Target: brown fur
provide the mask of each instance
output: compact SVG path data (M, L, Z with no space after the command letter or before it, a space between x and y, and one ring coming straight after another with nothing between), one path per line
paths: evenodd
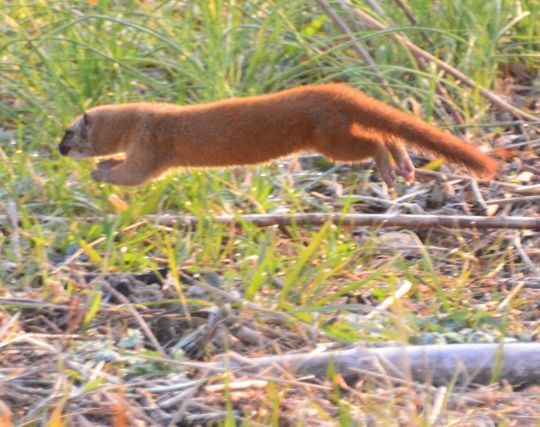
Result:
M351 87L340 84L326 84L300 87L268 95L223 100L207 104L187 106L145 103L100 106L89 110L69 127L59 147L62 154L77 158L112 155L125 152L126 160L111 159L100 162L91 175L98 181L121 185L138 185L158 176L168 169L176 167L216 167L262 163L297 152L308 151L318 152L333 160L345 162L356 162L373 156L380 174L389 185L394 185L395 177L393 166L395 161L399 173L409 180L414 179L414 168L402 142L419 151L442 157L453 163L464 166L478 176L490 178L495 175L498 165L497 161L482 153L476 148L424 122L376 100Z

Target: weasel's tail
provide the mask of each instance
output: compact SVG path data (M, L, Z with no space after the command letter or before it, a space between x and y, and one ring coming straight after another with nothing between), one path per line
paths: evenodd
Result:
M482 178L492 178L498 171L498 162L494 159L483 153L473 146L448 133L442 131L418 119L387 105L372 99L368 98L367 102L363 101L359 112L358 125L391 136L398 137L418 151L442 157L451 162L465 167Z

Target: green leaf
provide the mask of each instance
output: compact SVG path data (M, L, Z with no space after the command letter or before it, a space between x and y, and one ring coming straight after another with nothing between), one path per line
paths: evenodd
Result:
M99 291L97 291L91 301L90 306L84 317L83 324L83 328L85 329L91 322L99 310L102 299L102 293Z
M279 299L279 305L282 306L293 287L297 285L302 271L306 264L313 255L319 246L321 242L327 233L332 223L329 221L324 224L318 233L314 235L310 243L302 252L293 269L286 275L283 288L281 291Z

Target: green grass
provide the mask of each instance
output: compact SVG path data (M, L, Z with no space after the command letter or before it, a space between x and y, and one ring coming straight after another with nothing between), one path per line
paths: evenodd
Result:
M517 323L523 304L514 299L507 313L496 312L503 272L499 266L511 261L514 274L528 275L513 251L497 233L462 236L445 232L419 233L423 248L408 254L395 247L382 251L378 230L366 230L362 238L354 237L351 230L329 225L319 227L259 228L249 225L237 228L206 221L191 230L180 227L161 227L144 220L144 215L161 213L190 214L205 219L221 214L317 211L321 212L380 211L380 207L333 198L331 181L336 180L350 197L370 190L367 174L348 168L320 179L328 164L292 174L283 161L247 169L183 171L133 190L97 184L90 179L91 161L78 162L60 157L55 147L66 125L86 108L100 104L147 100L189 104L236 96L259 94L313 82L345 81L391 104L392 100L369 69L358 59L349 42L318 7L299 0L248 1L44 2L27 0L0 5L0 208L13 200L21 219L18 242L7 224L0 224L0 295L62 304L78 295L85 313L78 332L90 341L106 317L101 291L74 282L67 272L144 272L166 266L182 268L192 272L214 272L220 287L266 308L284 312L329 334L328 340L338 345L367 341L427 342L478 339L534 334ZM380 2L391 22L414 42L464 72L485 88L493 88L501 62L537 63L540 54L539 1L408 1L418 23L411 26L393 1ZM365 31L346 16L358 40L367 45L385 78L401 99L412 98L421 104L425 119L451 126L448 117L441 114L434 82L442 83L468 126L494 121L488 105L476 90L465 87L433 67L420 68L408 52L390 37L391 32ZM368 300L377 305L406 280L413 284L408 298L395 304L390 313L371 320L364 319L358 307ZM183 321L209 305L207 298L188 298L182 280L174 281L174 298L146 302L176 305ZM267 416L259 415L259 423L277 423L283 391L278 383L267 387ZM326 394L336 405L341 424L347 425L355 414L334 384ZM368 398L368 406L378 421L399 413L391 408L401 399L396 393L381 407ZM224 423L234 424L231 393L227 388ZM24 425L56 417L45 408ZM325 420L333 417L313 397L312 406ZM110 364L110 376L134 368L127 365ZM112 196L127 202L127 210L120 212ZM55 216L58 220L42 223L37 215ZM99 389L108 381L89 382ZM58 268L75 253L66 269ZM18 308L3 308L12 316ZM319 197L312 191L325 193L331 197ZM71 351L82 351L77 342Z

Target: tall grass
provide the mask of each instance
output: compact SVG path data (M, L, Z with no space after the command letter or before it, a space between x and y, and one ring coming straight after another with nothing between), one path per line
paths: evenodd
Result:
M23 220L22 250L26 263L23 278L41 274L47 279L47 265L83 247L87 262L103 270L139 270L153 266L156 258L175 257L178 264L189 261L193 268L225 268L246 284L247 296L253 299L267 276L284 275L285 284L280 301L292 298L292 289L301 296L294 303L309 303L322 289L322 283L336 279L342 270L348 270L369 250L348 243L341 230L329 226L315 232L293 229L292 257L281 254L279 233L247 227L241 232L210 223L193 231L171 230L163 231L147 223L123 232L145 214L163 212L188 213L204 217L219 213L262 212L306 209L333 210L333 206L313 200L299 188L283 182L284 171L279 164L256 167L246 176L242 170L186 171L131 191L97 184L89 179L90 162L76 162L62 158L56 153L55 144L67 123L89 106L105 103L147 100L193 103L228 97L269 92L304 83L333 80L344 80L384 99L385 93L351 50L350 45L318 8L299 1L247 2L216 0L207 2L124 2L121 8L114 2L29 2L7 3L2 6L0 119L3 127L1 151L5 166L0 171L2 201L13 199ZM484 86L492 86L499 62L510 60L531 61L531 52L538 52L535 2L430 2L415 0L409 3L419 24L413 29L392 2L383 3L389 20L419 44L427 36L430 41L429 50L467 72ZM357 39L373 47L374 58L399 95L422 98L434 89L429 81L440 76L433 70L419 70L407 53L384 33L358 30ZM456 104L466 112L484 103L473 92L446 79ZM36 212L70 218L68 225L41 224L35 218ZM110 194L117 194L128 203L128 209L116 217ZM8 244L2 247L2 259L17 262ZM255 268L247 268L242 259L258 258ZM318 244L305 249L302 243L312 241ZM86 222L83 217L98 217L97 221ZM398 262L391 265L402 276ZM376 287L377 279L366 284Z

